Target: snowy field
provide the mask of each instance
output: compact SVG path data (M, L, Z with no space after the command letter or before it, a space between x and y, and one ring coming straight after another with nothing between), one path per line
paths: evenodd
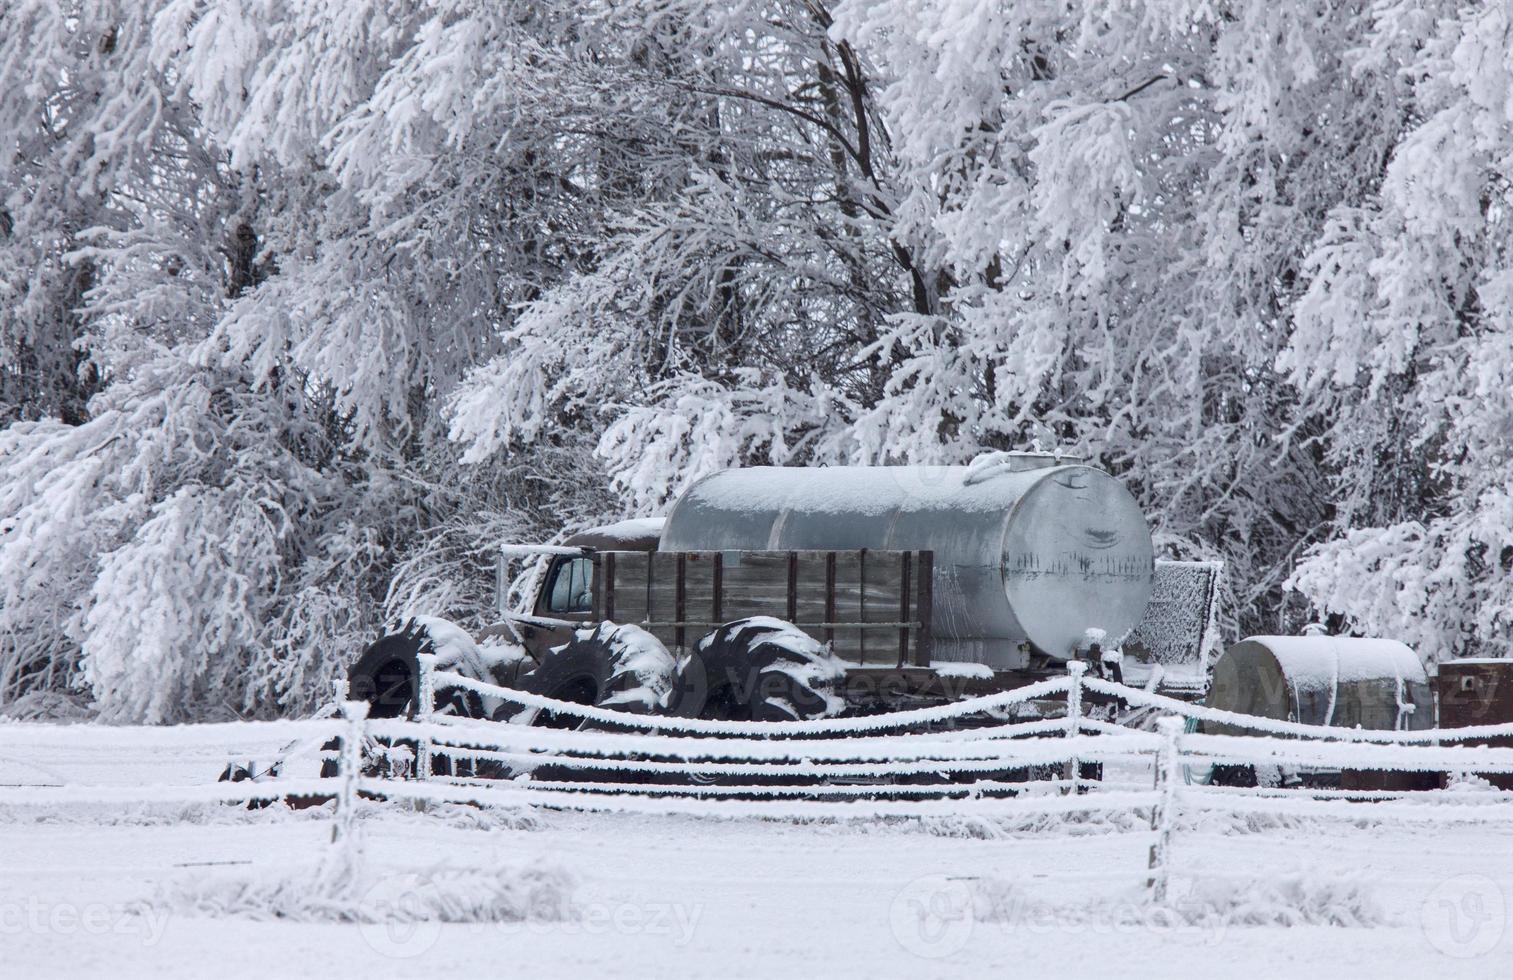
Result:
M1382 827L1361 821L1262 821L1210 816L1184 824L1174 843L1173 907L1239 899L1272 914L1277 882L1294 881L1307 901L1359 916L1364 925L1182 924L1151 917L1142 886L1149 836L1139 818L1046 818L1033 826L958 820L832 823L438 807L424 814L395 804L372 804L361 813L363 892L368 904L403 903L409 894L465 869L501 870L543 883L533 917L523 922L399 925L258 921L189 910L182 895L216 893L235 880L302 876L332 854L330 812L200 805L149 808L0 808L0 916L6 976L388 977L577 976L965 976L978 975L1126 977L1323 975L1389 977L1501 977L1513 970L1506 901L1513 879L1513 826Z

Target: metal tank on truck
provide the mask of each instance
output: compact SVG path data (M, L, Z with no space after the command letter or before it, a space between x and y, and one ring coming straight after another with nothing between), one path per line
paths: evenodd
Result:
M794 468L765 467L725 470L700 480L683 493L669 515L658 547L663 551L800 551L872 549L933 552L933 611L931 635L935 660L979 663L998 671L1029 669L1038 662L1067 660L1092 646L1116 644L1139 622L1152 592L1153 542L1139 505L1121 483L1098 468L1047 454L998 454L971 466L898 466Z

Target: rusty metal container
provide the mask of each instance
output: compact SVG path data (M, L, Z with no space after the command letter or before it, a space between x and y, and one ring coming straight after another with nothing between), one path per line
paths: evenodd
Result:
M1513 659L1462 659L1439 664L1435 683L1440 727L1446 729L1513 723ZM1502 790L1513 790L1513 774L1482 774L1484 778ZM1513 738L1497 738L1470 740L1462 744L1508 747L1513 746Z
M668 517L659 547L665 551L889 549L933 552L934 655L937 660L978 662L1003 671L1026 668L1033 652L1059 660L1070 657L1093 636L1117 643L1142 617L1152 588L1153 551L1150 533L1138 504L1120 482L1097 468L1037 454L998 454L973 466L893 467L748 468L723 471L698 481L681 496Z
M1425 668L1413 650L1397 640L1321 636L1251 636L1231 646L1216 662L1206 704L1223 710L1302 724L1388 730L1419 730L1434 727L1433 698ZM1255 734L1228 726L1204 726L1218 734Z
M1381 730L1421 730L1434 727L1433 697L1427 673L1419 657L1406 645L1393 640L1316 635L1299 637L1253 636L1234 644L1217 661L1206 701L1209 706L1228 711L1303 724ZM1437 773L1344 770L1338 774L1341 789L1404 791L1431 789L1439 783ZM1252 735L1258 732L1224 724L1204 723L1204 731L1217 734Z

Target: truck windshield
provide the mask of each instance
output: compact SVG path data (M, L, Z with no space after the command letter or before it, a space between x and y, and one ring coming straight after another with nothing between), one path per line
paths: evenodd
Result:
M551 570L547 596L547 607L550 612L558 614L587 613L592 612L592 580L593 564L589 558L564 558L555 562Z

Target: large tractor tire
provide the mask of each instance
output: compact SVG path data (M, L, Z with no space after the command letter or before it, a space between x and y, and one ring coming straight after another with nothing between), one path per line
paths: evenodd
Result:
M436 655L435 668L491 684L494 680L470 635L452 623L431 617L418 617L405 622L399 631L382 636L365 650L348 671L348 698L369 703L369 719L415 718L419 712L420 654ZM468 718L487 718L491 707L475 692L458 689L445 689L436 691L432 713ZM376 740L365 748L364 771L372 775L395 774L396 749L412 755L418 748L409 740L391 745ZM433 772L446 774L451 772L451 759L436 755L431 762ZM463 770L476 775L485 774L470 763L461 763ZM321 775L335 774L335 764L327 762ZM335 741L325 746L329 750L338 747Z
M593 628L578 630L568 642L544 653L538 666L520 679L520 689L543 697L635 715L665 713L677 673L676 659L653 635L636 626L605 622ZM615 724L541 707L505 703L494 714L495 720L550 728L609 731L620 730ZM510 774L540 781L596 783L645 780L646 774L582 763L576 764L547 763Z
M833 716L845 706L838 692L844 679L844 667L823 644L793 625L771 617L753 617L724 624L701 640L679 673L674 712L682 717L738 721L785 721L818 719Z
M652 634L636 626L604 622L595 627L576 631L567 643L546 652L536 667L520 678L520 690L557 700L632 714L655 714L665 712L678 670L675 658ZM555 728L611 727L601 723L585 724L583 718L566 713L505 703L494 715L494 719Z
M412 718L418 713L419 657L423 653L437 655L436 668L488 683L494 682L470 637L458 627L439 619L417 618L405 622L399 631L383 636L368 647L348 671L348 697L369 703L369 718L380 719L401 717ZM475 718L487 716L481 698L475 692L450 689L437 692L433 709L435 713Z
M413 718L418 714L421 654L435 655L435 668L493 684L497 667L509 657L500 658L500 647L490 647L487 657L468 633L452 623L432 617L416 617L405 622L398 631L384 635L365 649L348 671L347 697L369 703L369 719ZM375 776L404 775L396 759L413 760L418 747L413 740L370 739L362 748L364 773ZM447 688L436 692L432 713L485 719L498 701L469 691ZM271 763L239 762L226 765L219 778L223 782L259 781L288 775L285 767L292 753L297 761L303 750L294 742ZM462 762L460 774L481 775L498 774L499 766ZM432 757L432 772L450 774L453 761L445 756ZM319 766L320 777L336 776L338 763L327 757ZM291 807L322 803L325 797L285 798ZM321 746L322 754L328 757L340 749L340 739L331 739ZM336 715L335 705L327 705L321 718ZM253 801L249 807L265 806L267 801Z

